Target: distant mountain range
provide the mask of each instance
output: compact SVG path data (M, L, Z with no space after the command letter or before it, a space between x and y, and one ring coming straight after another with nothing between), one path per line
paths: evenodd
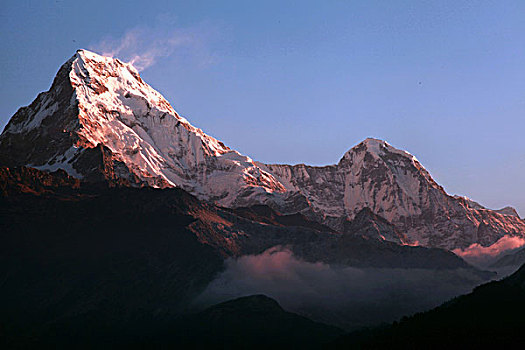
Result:
M162 96L143 81L132 65L84 50L80 50L60 68L49 91L40 94L31 105L22 108L13 116L0 137L0 166L26 166L44 170L64 169L70 175L88 182L107 180L115 184L161 188L178 187L205 201L229 208L249 207L257 205L266 205L283 214L299 214L341 233L363 209L367 208L393 225L396 232L379 238L401 244L444 248L449 250L466 248L473 244L489 246L505 236L525 236L525 223L512 208L490 210L466 198L450 196L432 178L415 157L380 140L368 139L349 150L337 164L323 167L263 164L241 154L194 127L176 112Z

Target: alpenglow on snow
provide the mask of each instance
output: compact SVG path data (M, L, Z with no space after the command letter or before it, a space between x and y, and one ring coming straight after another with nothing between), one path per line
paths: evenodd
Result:
M80 50L60 68L49 91L40 94L31 105L21 108L11 119L0 137L0 164L10 166L27 166L50 171L63 169L73 176L88 181L109 181L128 186L179 187L204 200L226 207L245 207L263 203L283 213L301 213L340 232L344 232L345 224L365 207L395 225L404 238L398 243L450 249L466 248L473 244L488 246L507 236L525 237L525 223L509 208L500 211L490 210L468 199L449 195L437 184L414 156L391 146L385 141L369 138L349 150L337 164L320 167L304 165L263 164L237 152L192 125L175 111L163 96L143 81L134 67L117 59L106 57L84 50Z

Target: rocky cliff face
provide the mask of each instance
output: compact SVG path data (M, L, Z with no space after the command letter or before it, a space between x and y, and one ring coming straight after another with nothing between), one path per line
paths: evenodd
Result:
M50 171L62 169L74 177L92 182L105 181L111 184L130 186L179 187L206 201L225 207L236 208L264 204L284 214L298 213L340 232L365 208L394 225L394 233L379 238L405 244L451 249L465 248L476 242L487 247L506 235L525 236L525 224L510 207L497 211L489 210L468 199L448 195L413 156L380 140L368 139L348 151L338 164L322 167L261 164L231 149L193 126L176 112L160 94L144 82L133 67L116 59L105 57L80 49L76 54L61 67L49 91L41 94L30 106L21 108L12 118L0 137L0 166L27 166Z

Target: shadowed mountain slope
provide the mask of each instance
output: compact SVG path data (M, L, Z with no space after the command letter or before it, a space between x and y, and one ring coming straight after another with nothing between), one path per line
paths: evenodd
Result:
M498 348L517 348L522 346L525 341L523 330L525 326L525 265L512 275L500 281L491 282L475 288L472 293L458 297L433 310L409 317L386 327L351 333L341 338L332 344L332 348L380 349L403 348L432 348L441 349L446 347L459 348L486 348L491 346Z

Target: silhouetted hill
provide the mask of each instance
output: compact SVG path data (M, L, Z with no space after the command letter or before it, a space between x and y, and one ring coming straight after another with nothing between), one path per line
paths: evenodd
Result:
M191 347L197 347L212 346L222 348L242 348L287 347L316 348L340 335L343 331L339 328L312 321L307 318L286 311L274 300L263 295L256 295L240 298L215 305L199 313L184 317L180 320L179 333L176 342Z

